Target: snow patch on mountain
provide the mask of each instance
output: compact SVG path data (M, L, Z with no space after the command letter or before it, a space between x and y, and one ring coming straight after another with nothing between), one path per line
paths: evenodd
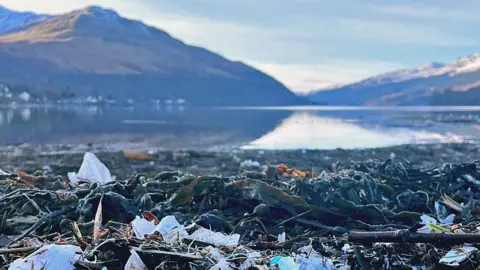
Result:
M401 82L409 80L444 75L455 76L459 74L480 71L480 54L473 54L473 55L460 58L450 64L446 64L434 62L423 65L417 67L399 70L383 74L369 78L353 85L358 86L370 86Z
M21 28L28 25L44 21L52 17L51 16L45 15L41 15L30 12L18 12L10 10L0 5L0 34L6 33L18 28Z
M391 83L395 83L404 81L419 78L425 78L430 76L439 70L445 67L445 64L441 63L432 62L418 67L398 70L396 71L390 72L373 77L367 79L358 83L358 85L365 86L379 85L384 84Z

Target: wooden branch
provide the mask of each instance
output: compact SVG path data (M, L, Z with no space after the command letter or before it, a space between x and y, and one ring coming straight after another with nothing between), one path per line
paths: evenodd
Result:
M472 233L457 234L451 233L423 233L411 232L407 230L398 230L396 231L366 232L353 231L348 234L348 241L353 243L368 244L381 242L404 243L426 243L446 245L454 245L468 243L480 243L480 234Z

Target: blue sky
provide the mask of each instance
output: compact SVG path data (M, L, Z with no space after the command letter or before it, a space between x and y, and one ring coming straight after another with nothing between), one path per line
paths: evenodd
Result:
M293 90L299 92L335 84L347 83L380 73L430 62L450 62L461 56L477 53L480 42L478 31L480 24L480 0L451 1L447 0L334 0L134 0L0 0L0 4L12 9L51 13L59 13L93 4L115 9L123 16L138 19L167 31L172 35L188 43L201 46L221 54L230 59L243 61L262 70L275 77Z

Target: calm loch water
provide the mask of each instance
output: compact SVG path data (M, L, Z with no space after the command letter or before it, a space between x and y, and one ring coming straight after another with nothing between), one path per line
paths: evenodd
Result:
M410 107L388 108L322 107L280 107L258 108L197 108L182 106L147 107L34 107L0 108L0 142L4 144L28 142L34 144L57 143L97 143L123 146L128 145L150 146L164 148L225 148L238 147L254 149L319 149L379 147L410 143L465 142L480 142L480 107Z

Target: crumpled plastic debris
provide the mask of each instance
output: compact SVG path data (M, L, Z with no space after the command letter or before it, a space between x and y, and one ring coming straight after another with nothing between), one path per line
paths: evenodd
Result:
M312 258L308 258L298 255L297 254L296 262L299 266L298 267L299 270L332 270L334 269L334 265L331 259L324 260L323 258L316 257Z
M158 231L167 243L175 243L179 238L183 238L191 240L198 241L218 246L233 247L237 246L240 239L240 234L226 235L219 232L214 232L204 228L200 228L191 234L189 235L184 226L179 223L174 216L167 216L163 218L157 226L155 226L154 221L149 221L143 218L137 217L132 222L132 227L136 237L143 240L145 235L150 235Z
M327 258L323 257L310 246L300 247L297 251L302 254L296 255L295 259L291 257L285 257L279 256L273 257L270 261L270 265L271 269L290 270L290 269L299 270L331 270L335 269L335 265L334 265L332 260Z
M248 254L247 255L247 259L240 265L238 269L241 270L246 270L251 268L252 267L256 266L255 258L256 259L261 257L261 254L258 252L253 252Z
M254 161L249 159L247 160L245 160L240 163L240 167L243 168L259 168L261 166L259 162L258 161Z
M188 234L184 226L180 224L179 223L174 216L165 216L160 222L156 229L162 236L166 243L172 243L176 242L179 238L184 238L188 237Z
M145 219L138 216L136 216L136 217L131 223L133 231L137 239L142 239L146 238L143 236L152 234L156 231L157 227L154 221L149 221Z
M228 262L226 257L220 253L219 249L209 246L204 249L208 252L208 256L218 262L214 266L209 269L211 270L225 270L236 269L234 264ZM230 255L229 257L235 257L239 255L247 257L247 259L237 268L240 270L247 270L256 265L255 259L261 257L261 255L258 251L246 254L239 254L235 253Z
M75 262L79 259L82 251L80 247L71 245L60 245L50 244L42 247L36 251L25 258L21 258L16 260L10 265L9 270L22 270L29 269L33 270L50 269L54 270L59 269L65 270L72 269L76 269L74 266Z
M312 246L304 246L297 250L300 254L296 256L296 262L299 266L298 270L333 270L335 267L332 260L328 258L324 258L321 254L314 250Z
M470 255L476 251L478 249L472 246L464 245L463 247L459 248L455 248L451 250L442 258L441 258L439 262L450 266L459 266L461 262L462 262L467 259Z
M237 246L240 239L240 234L226 235L219 232L214 232L210 230L204 228L200 228L194 232L190 235L184 238L192 240L199 241L217 246L233 247Z
M270 259L270 267L271 269L288 270L297 270L299 269L293 258L291 257L276 256Z
M231 270L235 269L233 264L229 263L226 259L227 258L221 258L218 262L218 263L211 267L209 270Z
M132 249L130 250L131 254L125 265L124 270L147 270L147 268L146 266L135 250Z
M111 174L109 170L94 154L90 152L86 152L84 156L83 161L79 170L78 173L72 172L68 173L68 177L73 184L81 180L91 182L96 182L102 184L107 183L113 181Z

